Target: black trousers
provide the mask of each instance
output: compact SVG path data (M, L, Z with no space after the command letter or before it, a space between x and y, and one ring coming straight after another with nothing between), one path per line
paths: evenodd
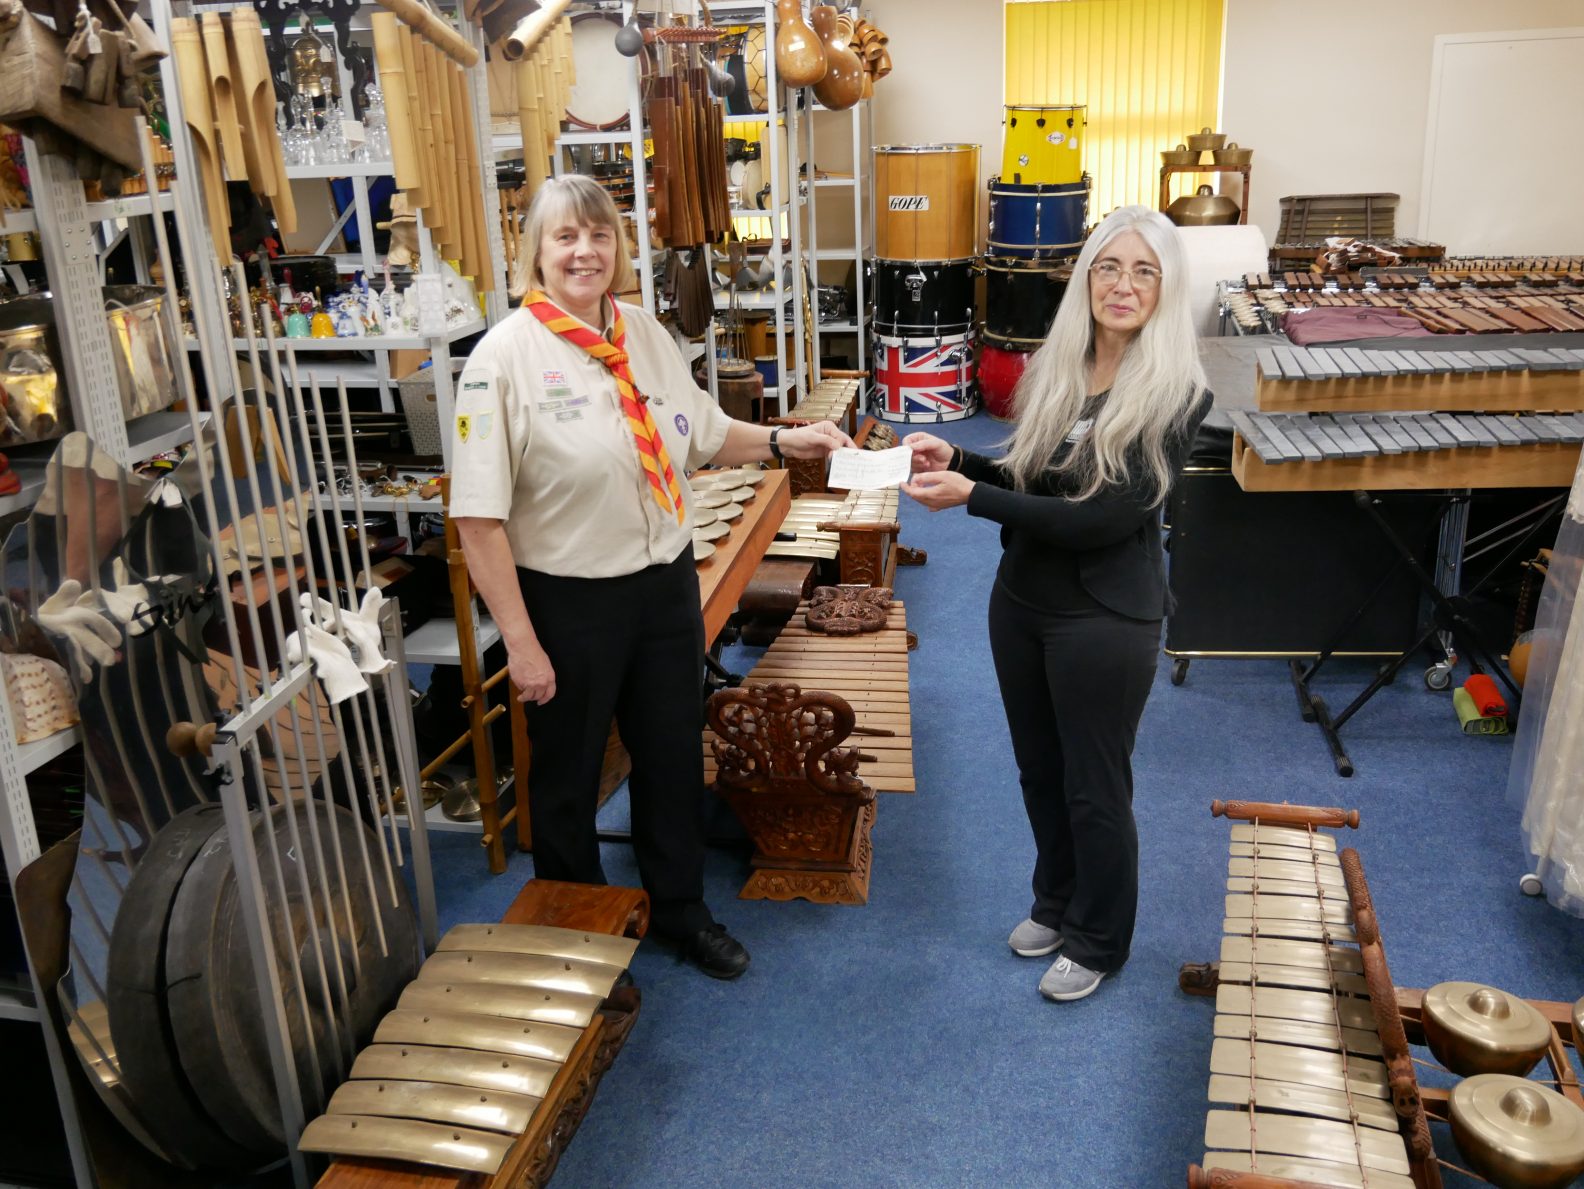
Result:
M532 754L528 802L533 821L535 875L548 879L604 885L596 828L598 786L612 719L633 762L629 781L633 844L643 886L650 896L654 931L680 937L713 923L703 899L705 789L702 758L704 633L695 563L690 545L675 561L616 578L588 579L560 577L519 568L519 581L531 621L556 673L556 694L547 704L525 706Z
M1155 673L1161 623L1123 618L1103 609L1065 614L1038 612L1011 598L997 582L989 604L990 642L1037 854L1033 878L1032 919L1064 934L1064 953L1088 969L1104 972L1120 969L1129 954L1137 907L1138 847L1132 808L1131 752Z

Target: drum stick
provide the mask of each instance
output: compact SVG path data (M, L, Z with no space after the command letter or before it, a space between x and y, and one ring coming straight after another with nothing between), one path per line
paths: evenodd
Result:
M471 67L479 61L479 51L453 27L418 0L380 0L381 5L391 12L420 35L426 43L432 45L463 66Z
M516 61L530 55L569 7L570 0L547 0L538 10L523 19L502 42L503 51L508 60Z
M414 119L412 100L413 74L403 43L404 31L392 14L380 12L371 17L381 89L387 101L388 128L390 133L395 181L413 207L420 207L424 202L417 129Z

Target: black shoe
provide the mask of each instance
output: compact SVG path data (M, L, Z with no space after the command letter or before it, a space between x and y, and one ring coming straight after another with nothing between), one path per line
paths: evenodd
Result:
M748 967L751 958L745 948L729 935L724 925L716 923L678 941L683 957L711 977L724 980L737 979Z

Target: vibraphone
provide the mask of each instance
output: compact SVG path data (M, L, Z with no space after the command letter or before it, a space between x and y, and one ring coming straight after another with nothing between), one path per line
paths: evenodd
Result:
M1217 800L1210 812L1233 821L1219 963L1184 964L1178 977L1184 992L1216 996L1203 1162L1189 1167L1189 1189L1277 1189L1318 1185L1365 1189L1441 1189L1441 1169L1428 1127L1432 1119L1449 1122L1463 1157L1498 1185L1562 1186L1584 1168L1584 1106L1563 1042L1579 1040L1562 1004L1529 1004L1494 990L1447 982L1424 994L1393 986L1361 860L1329 831L1359 826L1358 811ZM1449 1091L1420 1091L1409 1041L1429 1043L1436 1057L1468 1080ZM1521 1077L1543 1057L1549 1060L1555 1091Z

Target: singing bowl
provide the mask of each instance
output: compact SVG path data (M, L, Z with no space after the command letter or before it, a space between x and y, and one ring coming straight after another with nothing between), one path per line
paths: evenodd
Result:
M1427 1045L1441 1063L1458 1075L1506 1074L1520 1077L1532 1070L1548 1048L1553 1030L1542 1014L1527 1002L1498 989L1467 982L1444 982L1429 989L1423 997L1422 1020Z
M1496 1185L1514 1189L1563 1189L1584 1171L1584 1110L1553 1090L1525 1079L1504 1074L1480 1074L1458 1083L1451 1091L1449 1106L1451 1129L1458 1151L1475 1171Z

